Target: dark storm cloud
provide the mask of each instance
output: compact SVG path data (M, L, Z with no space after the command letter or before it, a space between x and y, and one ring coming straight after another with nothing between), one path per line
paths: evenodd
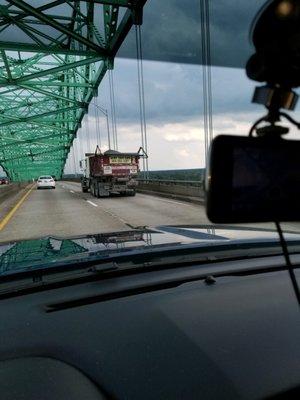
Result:
M202 67L196 64L201 64L201 41L200 0L148 0L145 7L144 22L142 29L144 58L150 60L169 61L163 62L144 61L146 111L146 116L149 123L183 122L203 115ZM251 99L255 83L248 80L243 69L247 59L252 52L249 37L249 31L253 19L265 1L261 0L210 0L211 44L212 64L223 67L212 68L212 87L213 109L214 115L221 114L240 115L258 111L262 112L261 107L251 104ZM136 62L133 60L117 59L115 65L115 83L117 118L120 123L137 123L139 119L139 109ZM119 56L136 58L134 28L120 50ZM107 82L103 82L99 91L100 103L109 109L109 94ZM234 66L235 68L224 68L224 66ZM90 113L94 113L94 109L90 107Z
M192 63L201 64L201 35L200 0L148 0L144 8L143 39L143 51L145 59L183 63ZM252 52L249 40L249 29L256 14L266 0L209 0L210 11L211 52L213 65L239 67L244 66L247 59ZM16 25L11 25L1 33L1 41L21 41L27 43L34 43L33 39L27 35ZM133 58L136 56L135 35L133 28L117 55L126 58ZM72 15L72 8L68 5L64 4L53 8L52 11L62 15ZM100 7L96 7L97 12L95 18L98 30L103 34L103 19L100 13ZM45 34L57 36L57 32L49 26L39 25L39 29ZM44 39L46 45L48 40Z
M152 123L183 122L203 115L202 65L179 64L145 61L144 66L146 113L147 122ZM252 112L259 110L263 111L261 107L250 103L255 84L246 77L244 70L218 67L212 67L212 88L213 114L236 114ZM114 69L117 116L118 122L133 123L139 123L139 106L136 67L136 62L132 60L117 59ZM100 88L98 102L106 108L110 109L109 91L106 77ZM94 107L90 106L89 114L94 114Z
M143 38L144 58L151 60L193 63L201 64L201 37L200 0L148 0L144 11ZM211 46L212 64L222 66L243 67L252 51L249 36L249 32L253 19L264 3L265 5L265 0L210 0ZM136 54L134 32L132 31L119 53L123 57L134 58Z

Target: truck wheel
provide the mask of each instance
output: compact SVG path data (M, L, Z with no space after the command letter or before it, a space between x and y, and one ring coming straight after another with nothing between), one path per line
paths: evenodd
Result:
M95 185L96 184L92 183L91 188L91 193L95 198Z
M96 192L96 194L95 194L97 198L100 198L100 194L99 185L97 184L95 188Z
M87 188L83 188L82 186L82 191L83 193L87 193L88 191L88 189Z
M129 196L135 196L136 195L136 191L134 189L133 191L128 193Z

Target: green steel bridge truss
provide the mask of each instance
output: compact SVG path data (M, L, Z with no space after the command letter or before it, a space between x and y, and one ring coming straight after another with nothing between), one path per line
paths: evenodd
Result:
M146 0L67 0L46 1L0 0L0 164L12 180L17 181L29 180L45 174L61 176L74 139L90 103L108 69L112 69L115 56L133 24L140 24L142 11Z

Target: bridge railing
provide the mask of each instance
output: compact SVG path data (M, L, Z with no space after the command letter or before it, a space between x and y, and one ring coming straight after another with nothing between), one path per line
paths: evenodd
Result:
M203 200L204 198L204 186L203 181L194 181L172 180L150 179L138 179L139 183L138 187L138 191L145 192L162 194L167 195L171 197L192 198Z

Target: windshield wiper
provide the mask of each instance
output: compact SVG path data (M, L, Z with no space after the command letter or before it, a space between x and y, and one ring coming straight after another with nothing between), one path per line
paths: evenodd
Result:
M136 273L162 269L179 268L196 265L212 265L224 261L233 261L275 256L282 256L281 245L276 241L265 240L264 242L253 243L253 241L231 241L219 243L178 245L176 247L167 245L150 248L135 248L122 251L118 253L112 252L103 254L95 253L90 254L79 260L70 259L60 263L45 265L41 267L10 272L0 277L0 295L25 289L37 288L43 286L52 287L73 284L80 281L87 281L103 279L117 273ZM293 248L292 255L300 252L300 241L292 241Z
M194 244L168 245L126 249L118 252L113 251L100 253L96 252L87 254L80 258L74 258L64 259L59 262L51 262L41 265L34 265L30 267L19 268L15 270L12 268L0 276L0 285L5 282L24 279L24 278L31 277L38 279L42 276L69 273L74 274L100 271L109 268L140 268L161 267L167 264L173 263L174 265L190 263L217 262L221 260L254 258L260 256L278 255L282 254L279 242L267 240L263 242L243 241L232 241L217 243ZM288 244L294 248L290 251L292 255L300 251L300 243L298 241Z
M110 278L113 276L125 274L124 275L161 270L174 269L191 266L211 265L217 265L221 262L225 262L282 255L280 251L273 252L268 254L254 252L246 252L244 247L240 253L240 246L227 246L223 244L220 253L216 255L216 246L209 246L205 248L188 246L170 250L158 250L154 252L140 252L121 254L114 254L110 259L106 256L101 260L94 259L81 262L74 267L74 263L66 265L24 271L9 275L3 276L0 282L0 298L4 298L9 296L32 292L38 290L48 289ZM255 267L252 264L251 270L255 271ZM234 248L238 247L235 255ZM235 269L235 273L239 272Z
M174 278L172 274L169 279L152 283L151 281L143 284L138 283L124 289L112 290L104 293L96 294L89 296L80 297L60 302L49 304L45 306L45 310L47 313L56 312L72 308L74 308L112 300L127 297L135 296L140 294L175 288L187 283L195 282L201 280L207 285L213 285L218 283L218 278L230 276L244 276L255 275L280 271L285 271L286 269L285 265L281 263L281 265L270 267L261 266L254 268L253 267L221 270L211 275L204 273L204 274L199 271L199 274L195 276Z

